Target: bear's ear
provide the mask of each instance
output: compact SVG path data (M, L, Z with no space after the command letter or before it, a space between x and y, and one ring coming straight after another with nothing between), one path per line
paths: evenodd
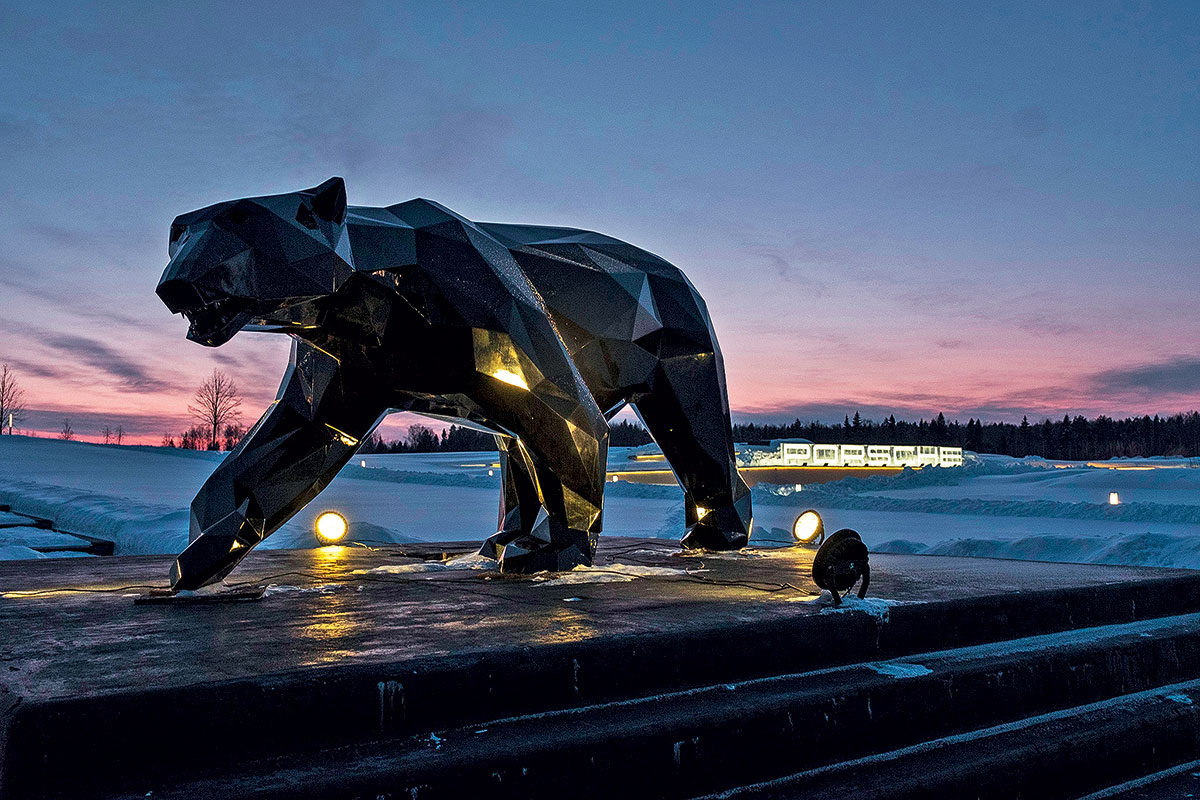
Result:
M307 192L313 194L312 205L312 210L319 217L327 221L340 225L344 222L347 204L347 199L344 181L341 177L333 177Z

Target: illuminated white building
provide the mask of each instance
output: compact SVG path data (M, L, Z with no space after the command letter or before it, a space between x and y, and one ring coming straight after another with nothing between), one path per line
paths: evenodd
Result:
M925 466L954 467L963 465L963 448L918 445L852 444L822 444L803 439L772 440L768 448L759 449L751 460L756 465L766 466L772 463L783 466L878 467L920 467Z

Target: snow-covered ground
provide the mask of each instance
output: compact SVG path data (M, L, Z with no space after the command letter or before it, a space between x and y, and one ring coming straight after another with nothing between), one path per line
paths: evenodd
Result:
M1125 460L1097 465L985 456L969 458L967 466L809 486L755 487L755 540L783 539L798 511L812 506L824 516L828 531L852 526L875 551L920 552L1048 560L1200 567L1200 459ZM53 518L60 528L115 540L118 554L175 553L187 544L188 503L223 454L144 447L121 447L4 436L0 440L0 501L21 512ZM360 456L311 504L261 546L270 548L315 546L311 525L319 512L336 508L350 519L352 537L365 542L478 540L494 531L499 488L495 452ZM682 530L682 501L678 488L618 482L607 484L605 531L611 535L678 537ZM58 535L28 528L0 528L0 558L38 557L29 547ZM629 449L614 448L609 457L612 469L665 468L663 462L631 462ZM1109 492L1118 491L1121 505L1109 505Z

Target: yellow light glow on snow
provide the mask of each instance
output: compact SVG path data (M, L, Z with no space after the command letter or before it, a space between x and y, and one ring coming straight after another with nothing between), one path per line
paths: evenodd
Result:
M1120 503L1119 493L1114 491L1109 493L1109 505L1119 505Z

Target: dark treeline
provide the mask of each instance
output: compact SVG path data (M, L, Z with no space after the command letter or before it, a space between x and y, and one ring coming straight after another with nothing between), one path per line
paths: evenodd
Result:
M1175 456L1184 457L1200 456L1200 412L1194 411L1167 417L1147 416L1117 420L1103 415L1091 420L1080 416L1030 423L1026 417L1020 424L948 421L942 413L933 419L914 422L897 420L893 414L878 424L856 413L839 424L794 421L787 425L734 424L733 431L736 442L761 442L782 438L805 438L816 442L841 443L920 444L959 446L971 451L1018 456L1033 455L1057 459L1105 459L1115 457ZM424 425L413 425L402 440L386 441L377 433L368 438L358 452L368 453L495 451L497 446L493 435L453 424L439 434ZM640 423L623 421L610 424L610 446L640 446L651 441L650 435ZM207 450L211 445L204 431L198 426L184 432L178 440L166 434L163 438L163 446ZM218 446L232 449L246 432L238 425L227 425Z
M957 446L973 451L1018 456L1034 455L1057 459L1105 459L1115 457L1164 456L1200 456L1200 412L1193 411L1168 417L1148 416L1118 420L1103 415L1091 420L1081 416L1032 423L1025 417L1020 424L986 423L972 418L964 425L957 421L947 422L943 414L927 421L898 421L893 414L879 424L863 418L857 412L840 424L804 423L797 419L789 425L734 424L734 439L740 442L758 442L780 438L805 438L817 442L842 443L917 444Z
M231 450L239 443L246 433L246 429L239 424L226 424L223 430L223 434L213 441L211 431L204 426L195 425L183 432L176 441L174 434L164 433L161 442L163 447L197 450ZM104 443L108 443L107 436Z
M379 433L374 434L365 441L358 452L367 454L382 453L492 451L498 449L493 434L455 425L443 430L440 435L430 428L422 425L410 426L404 438L386 442ZM650 442L651 438L646 430L639 424L622 421L610 424L610 446L636 446Z

